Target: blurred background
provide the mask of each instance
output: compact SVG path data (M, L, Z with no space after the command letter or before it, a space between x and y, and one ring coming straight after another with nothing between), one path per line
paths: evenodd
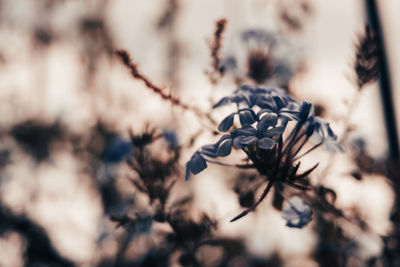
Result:
M359 39L365 34L368 17L365 1L269 0L184 1L180 0L99 0L95 1L57 0L0 0L0 266L195 266L183 248L167 250L162 240L171 232L178 233L173 223L166 224L164 219L140 224L155 210L149 190L140 191L136 180L143 177L143 167L128 162L131 157L139 158L145 145L151 144L142 161L150 165L148 172L161 166L173 166L164 182L174 184L166 204L188 197L193 225L214 229L206 233L224 241L223 252L212 246L195 252L195 256L203 266L368 266L393 266L400 261L395 257L400 245L396 228L397 172L390 160L384 113L378 81L357 88L354 66ZM287 228L279 210L274 209L269 198L255 212L232 224L228 221L241 210L240 194L233 189L239 180L255 173L214 166L184 182L185 165L197 147L217 141L216 125L198 114L211 114L214 121L220 121L228 110L212 110L212 105L244 83L262 84L268 87L282 87L297 99L313 102L321 117L327 120L346 147L346 152L333 156L319 150L304 159L305 168L321 162L309 179L334 191L336 205L349 219L332 217L320 219L316 213L312 222L302 229ZM400 125L400 81L397 73L400 67L399 36L397 32L399 1L377 1L392 85L397 124ZM141 79L135 79L114 52L121 49L126 50L140 72L154 84L176 97L189 108L173 105L148 88ZM255 47L270 55L272 73L267 77L250 76L248 53ZM217 21L226 18L221 41L219 73L213 68L211 56ZM246 41L243 33L263 32L264 40ZM195 230L189 230L182 235L190 236ZM206 217L219 226L213 228ZM323 262L331 257L339 261ZM136 230L131 230L133 216ZM150 258L165 260L155 263Z

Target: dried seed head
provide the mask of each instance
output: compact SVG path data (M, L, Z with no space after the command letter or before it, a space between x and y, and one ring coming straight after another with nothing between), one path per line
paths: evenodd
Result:
M248 63L248 76L259 84L261 84L272 77L274 74L274 69L272 65L271 57L265 52L261 50L252 50L254 51L250 51L247 59Z
M359 42L356 46L357 52L354 67L357 77L357 83L359 90L365 85L376 80L377 80L379 71L379 50L377 39L375 34L367 26L366 31L364 36L360 37Z

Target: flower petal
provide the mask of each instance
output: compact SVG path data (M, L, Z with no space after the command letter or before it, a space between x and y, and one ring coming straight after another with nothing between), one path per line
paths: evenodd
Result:
M278 96L273 96L273 100L274 100L277 111L278 111L283 108L286 107L286 103L283 98L284 97Z
M277 121L277 115L273 113L267 113L261 118L257 125L257 128L258 132L261 132L265 130L269 127L272 126L272 127L276 125Z
M231 103L231 97L223 97L222 99L213 106L213 108L217 108L228 104Z
M217 153L218 156L223 157L227 156L231 153L233 140L232 139L228 139L224 141L218 146Z
M217 143L213 146L218 147L220 143L221 143L225 140L230 139L232 139L231 135L226 134L222 136L217 142Z
M285 127L283 126L278 126L276 127L275 127L271 129L267 130L263 136L268 137L280 137L283 133L285 129Z
M199 173L206 168L207 168L207 164L205 159L203 158L199 152L196 152L192 157L190 161L188 162L190 170L193 174L197 174Z
M215 145L206 145L202 147L201 147L198 152L199 153L202 155L213 158L216 158L217 156L217 150Z
M247 125L245 126L241 127L243 128L236 129L231 132L231 136L233 137L244 136L257 136L257 130L251 126Z
M231 102L238 104L242 102L246 102L247 105L248 103L248 101L246 97L242 95L237 95L232 97L231 98Z
M337 137L335 133L332 130L329 124L330 123L325 122L321 119L317 117L316 116L313 121L314 130L310 137L310 141L317 143L321 143L323 144L323 148L330 153L343 152L345 151L345 147L336 141Z
M310 135L310 140L315 143L318 143L323 142L324 138L325 139L324 127L319 118L316 118L313 123L314 127L314 130L311 136Z
M175 131L168 129L163 129L162 132L162 134L164 138L171 147L175 148L179 146L179 140Z
M312 114L313 116L313 108L312 104L304 100L300 107L300 110L298 116L299 122L304 123Z
M283 108L279 113L279 117L282 118L286 118L288 120L297 120L299 119L298 114L298 112L296 111L289 110L285 108Z
M254 92L256 94L260 95L267 94L267 90L266 89L261 87L257 87Z
M273 140L267 137L263 137L265 138L260 139L258 143L258 146L259 148L267 150L271 148L275 145L276 142Z
M240 146L240 148L242 148L255 144L258 140L258 138L254 136L240 136L236 138L235 138Z
M344 152L345 151L345 147L334 140L329 140L329 139L324 142L323 146L326 151L330 153Z
M189 178L191 173L190 166L189 162L187 162L186 167L185 176L185 180L186 182Z
M117 163L122 161L132 154L133 145L131 141L125 140L121 138L117 138L110 142L110 143L107 147L104 154L104 161L110 163Z
M243 148L243 147L240 143L240 139L237 137L233 139L233 147L236 148Z
M283 209L282 212L282 217L287 221L286 225L289 227L298 228L302 228L309 223L312 219L312 211L307 203L303 200L297 197L293 197L287 202L289 202L289 206Z
M218 129L219 131L224 132L228 131L232 126L234 121L234 117L235 113L233 113L228 116L219 124Z
M337 138L336 134L335 134L331 128L329 123L326 123L326 126L327 130L326 128L328 135L328 136L334 140L338 139Z
M261 96L257 98L256 105L263 109L266 109L272 111L276 111L276 107L274 102L272 98L270 97Z
M198 151L193 154L192 158L188 161L186 165L185 180L188 180L190 175L190 173L197 174L199 173L206 168L207 168L207 164L206 161Z
M256 115L253 110L249 109L244 109L246 110L240 110L239 113L240 122L242 126L246 125L250 125L256 122Z
M254 88L252 86L248 85L243 85L241 86L234 91L234 95L235 94L250 93L254 91Z

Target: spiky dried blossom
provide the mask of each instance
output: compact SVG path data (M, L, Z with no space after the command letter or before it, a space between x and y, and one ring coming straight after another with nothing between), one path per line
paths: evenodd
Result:
M222 48L223 33L224 33L226 29L227 19L223 18L216 21L215 26L215 31L213 37L213 39L209 46L210 47L211 55L211 71L207 70L206 73L209 79L211 84L217 84L219 80L224 74L224 70L222 66L220 53Z
M272 65L272 61L271 57L266 51L260 50L250 50L247 59L248 72L247 75L252 79L259 84L263 83L268 79L273 76L275 71Z
M379 69L379 49L376 35L372 31L369 27L366 27L365 34L359 38L359 40L356 46L357 51L356 58L354 63L354 67L357 77L357 83L359 90L365 85L372 82L376 81L378 77Z
M212 65L214 71L219 71L220 63L221 59L220 58L220 50L222 46L222 36L225 30L227 22L227 20L223 18L223 19L218 20L216 23L216 29L214 35L214 39L211 45L211 49Z
M300 68L301 60L298 53L290 43L289 40L276 33L257 28L246 30L240 33L240 40L241 50L234 54L225 56L221 61L220 72L233 75L236 84L240 85L244 83L276 85L287 89L289 81ZM285 55L291 54L290 59Z

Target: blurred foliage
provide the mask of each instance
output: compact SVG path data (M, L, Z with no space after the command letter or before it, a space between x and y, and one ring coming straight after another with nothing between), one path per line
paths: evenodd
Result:
M8 234L17 233L23 241L21 245L9 243L20 249L24 266L287 266L289 257L270 243L269 235L262 238L271 253L255 254L250 239L241 232L235 235L228 235L224 225L227 219L215 216L215 212L202 209L192 184L184 182L184 164L201 138L215 137L217 126L211 106L205 107L195 101L185 102L179 91L183 71L182 58L191 54L178 34L187 2L176 0L167 0L156 10L153 29L166 51L166 56L150 64L166 64L165 77L153 83L151 73L143 74L133 59L142 53L124 47L113 31L108 13L113 2L104 0L93 4L76 1L38 1L22 8L24 1L0 1L0 32L5 43L0 46L0 73L9 94L2 95L0 135L0 238L5 240ZM353 108L351 103L339 141L348 147L347 153L352 169L334 178L347 179L359 185L376 175L390 184L396 196L390 220L394 230L383 235L375 233L364 213L337 205L341 193L317 177L331 174L329 166L317 173L305 162L303 171L298 174L299 165L293 158L283 166L276 164L281 158L275 158L279 153L267 155L257 169L279 166L273 173L283 181L298 179L300 191L278 184L273 187L271 201L271 214L283 210L304 219L291 197L300 198L308 203L306 220L314 219L304 230L286 230L285 237L304 231L317 240L311 255L301 255L301 259L322 266L398 266L400 262L400 190L399 163L385 158L376 159L369 153L364 139L350 139L354 129L350 123ZM236 34L240 40L240 51L226 54L223 50L231 22L224 18L215 21L214 28L209 29L209 62L205 75L214 94L219 88L245 84L276 86L296 95L291 82L303 69L306 58L294 60L296 47L285 43L293 35L300 35L316 12L311 1L284 1L271 3L278 27L275 32L268 29L245 29ZM64 218L53 218L53 214L48 214L50 223L45 224L35 212L35 203L43 193L38 172L49 167L57 168L62 154L71 155L77 165L67 167L74 170L82 187L95 208L98 199L99 217L82 207L78 214L84 218L96 218L95 233L92 259L79 261L69 257L51 224ZM74 108L51 111L46 88L47 70L62 66L63 61L43 68L45 57L60 49L60 54L69 53L64 44L69 44L79 64L79 81L69 81L79 87ZM221 167L230 179L222 182L236 198L235 207L253 211L262 190L266 185L266 173L251 169L248 160L241 158L240 171ZM352 67L358 92L354 99L359 99L365 85L375 82L379 77L376 34L368 28L359 38ZM122 82L116 87L133 87L134 97L123 95L121 103L113 104L114 85L103 76L126 74L125 66L135 81L127 85ZM150 104L154 100L164 103L174 116L162 123L142 118L138 105L146 105L146 113L157 113ZM382 250L380 255L365 256L362 242L354 237L363 234L378 237ZM242 220L246 229L254 230L252 218L261 220L263 227L275 227L260 213L255 213ZM315 116L329 117L330 111L326 105L315 104ZM34 83L25 84L25 64L32 64ZM55 93L62 103L70 101L61 92L63 84L56 80ZM22 204L8 199L14 180L15 196L27 201ZM64 192L56 192L51 196L49 206L55 205ZM77 122L71 118L77 113L91 118ZM16 74L17 85L9 84L5 77ZM130 25L124 25L125 34L140 38L130 31ZM65 185L56 174L50 183ZM201 92L202 96L213 102L213 97ZM18 86L28 87L27 92L18 90ZM165 80L172 86L159 86ZM24 166L28 171L15 172ZM251 151L259 157L260 150ZM283 55L277 52L283 46ZM129 128L124 120L130 120ZM332 166L335 158L330 158Z

